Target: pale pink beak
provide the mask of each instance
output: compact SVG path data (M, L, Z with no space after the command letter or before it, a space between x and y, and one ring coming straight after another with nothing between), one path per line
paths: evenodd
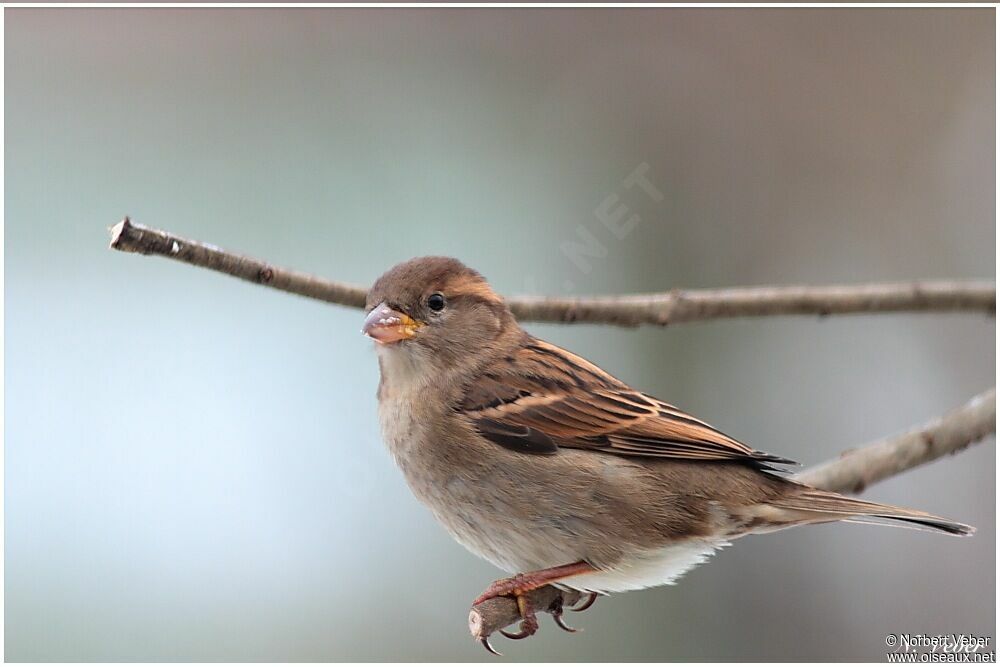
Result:
M398 311L392 309L384 303L380 303L367 315L361 332L382 344L388 344L411 338L423 324Z

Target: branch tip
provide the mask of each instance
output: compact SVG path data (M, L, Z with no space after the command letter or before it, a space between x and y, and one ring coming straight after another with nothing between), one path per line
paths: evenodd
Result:
M110 228L110 232L111 238L109 247L112 249L121 249L120 246L121 240L124 235L131 231L132 224L130 220L129 216L125 216L121 221Z

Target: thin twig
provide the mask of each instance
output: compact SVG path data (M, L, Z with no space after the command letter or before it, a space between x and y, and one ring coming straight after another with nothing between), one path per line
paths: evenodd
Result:
M663 325L727 318L787 315L816 315L820 316L865 313L974 311L986 314L995 314L995 284L983 281L919 281L907 283L889 283L823 286L772 286L682 290L676 289L666 293L600 297L554 298L546 297L519 297L508 301L519 320L544 322L587 322L631 326L646 324Z
M900 435L892 436L844 453L839 457L806 470L794 477L796 481L832 491L858 493L872 484L947 455L956 453L994 433L996 392L995 387L978 395L960 408ZM521 619L516 602L509 598L496 598L472 607L469 618L469 628L474 638L481 640ZM560 592L550 585L530 593L536 609L548 610ZM566 604L571 604L579 597L575 594Z
M322 301L357 308L364 308L367 288L345 283L331 281L307 274L273 266L261 260L229 252L213 245L180 237L170 233L131 222L129 218L125 218L111 229L110 248L126 252L161 256L220 272L251 282Z
M860 493L870 485L950 454L954 454L995 433L995 415L996 391L994 387L978 395L958 409L899 435L891 436L858 448L844 452L840 457L815 466L796 475L797 481L822 489L839 492Z
M520 321L599 323L623 326L660 325L738 317L785 315L825 315L859 313L967 311L995 315L996 283L985 281L920 281L922 282L810 287L806 286L679 290L656 294L580 298L513 297L506 301ZM158 255L228 274L255 283L331 303L357 308L364 306L367 287L329 280L274 266L261 260L229 252L214 246L134 223L127 218L111 229L111 248L127 252Z

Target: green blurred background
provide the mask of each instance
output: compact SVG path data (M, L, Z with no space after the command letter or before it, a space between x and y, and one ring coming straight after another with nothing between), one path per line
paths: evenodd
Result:
M376 363L357 311L308 301L167 261L111 253L105 229L129 213L136 221L337 279L366 283L396 262L420 254L454 254L481 271L504 293L590 294L755 284L993 277L995 271L993 10L534 9L395 9L6 9L6 72L6 656L8 660L486 660L465 629L469 601L500 573L454 544L410 494L379 440L375 411ZM995 449L990 443L876 486L865 497L927 509L980 527L973 540L852 525L816 527L743 540L671 587L613 596L570 621L588 631L567 636L549 622L527 643L496 642L513 660L884 660L886 633L993 633L995 626ZM995 382L995 322L977 315L886 315L725 321L656 330L531 324L529 330L587 356L627 381L699 415L756 447L811 463L949 410ZM594 213L611 196L641 218L631 233L616 239ZM579 266L565 250L589 234L606 252ZM622 181L641 164L664 199L656 201Z

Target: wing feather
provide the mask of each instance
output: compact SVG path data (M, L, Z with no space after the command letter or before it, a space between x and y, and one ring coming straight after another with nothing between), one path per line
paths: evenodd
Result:
M558 347L536 339L531 339L516 352L486 370L457 409L469 417L483 435L499 445L519 451L541 454L554 454L561 448L587 449L616 455L710 461L738 461L760 469L772 469L771 464L795 464L790 460L755 450L675 407L631 388L584 359Z

